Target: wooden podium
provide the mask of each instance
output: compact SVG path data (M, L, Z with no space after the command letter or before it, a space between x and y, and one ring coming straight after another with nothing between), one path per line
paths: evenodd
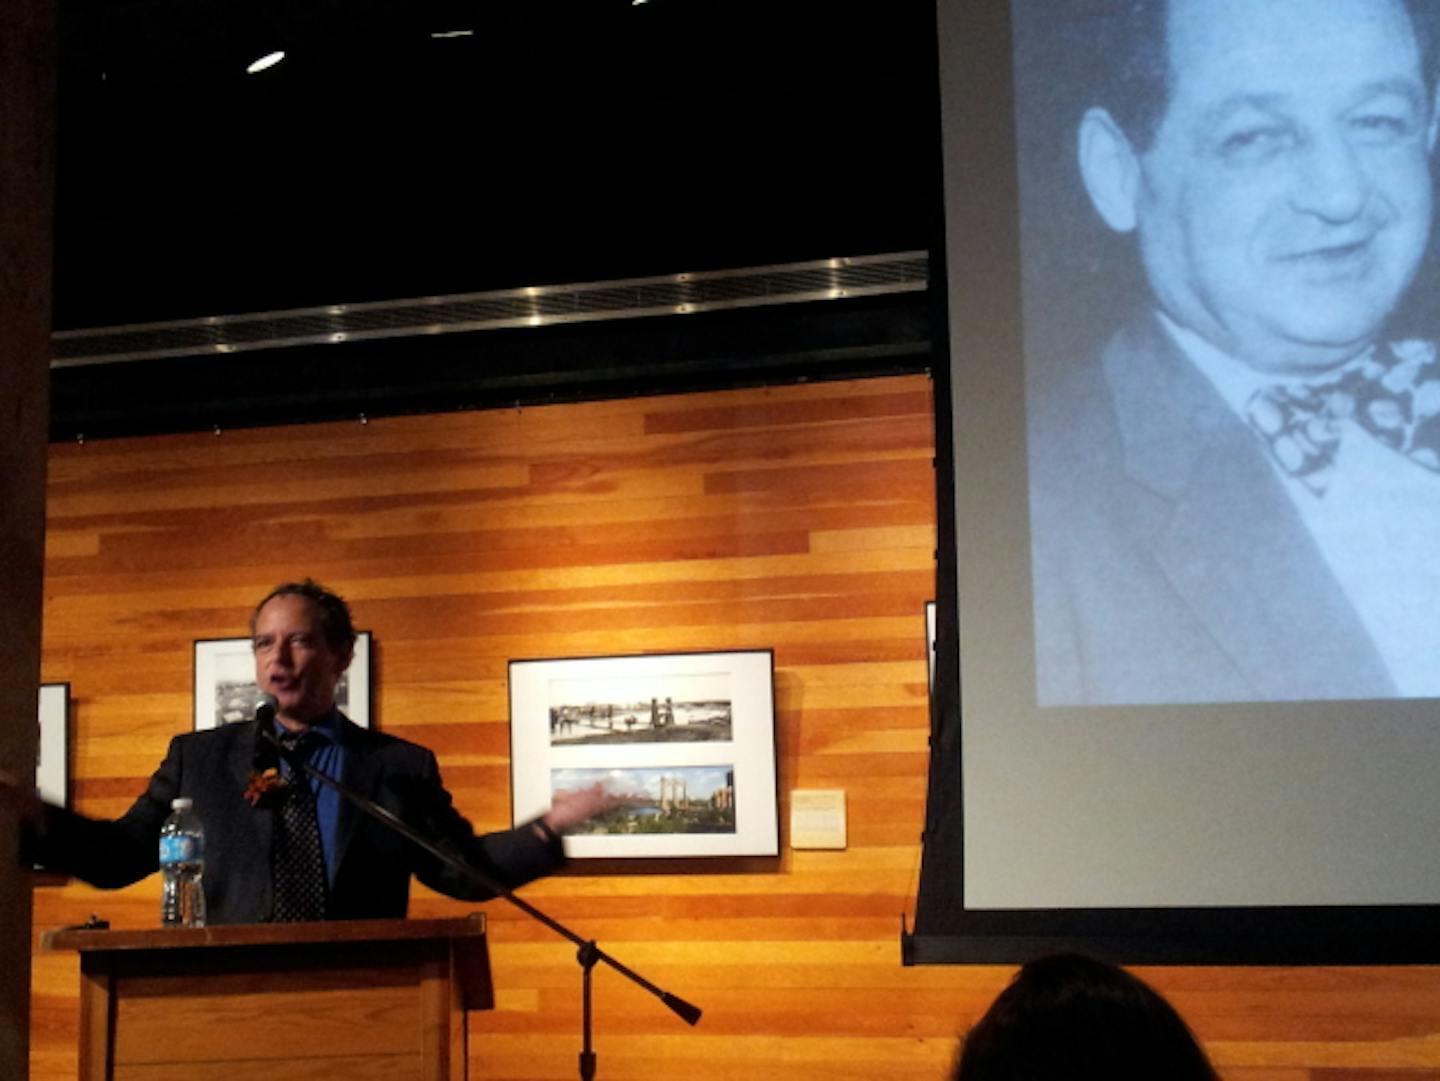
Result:
M137 931L69 930L47 934L46 949L79 951L81 964L79 1081L317 1081L331 1077L357 1081L464 1081L467 1074L466 1011L493 1006L483 914L458 919L353 921Z

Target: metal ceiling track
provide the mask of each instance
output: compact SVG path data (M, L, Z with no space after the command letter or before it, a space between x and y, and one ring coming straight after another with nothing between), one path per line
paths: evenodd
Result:
M349 304L61 331L52 334L52 369L164 358L206 358L246 351L380 339L699 313L711 311L836 300L925 290L929 277L927 252L914 251L714 271Z

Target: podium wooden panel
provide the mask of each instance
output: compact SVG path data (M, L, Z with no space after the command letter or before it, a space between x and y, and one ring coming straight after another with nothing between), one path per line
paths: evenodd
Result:
M355 921L139 931L69 930L47 934L46 949L79 951L81 967L79 1081L303 1081L342 1076L351 1081L464 1081L467 1073L466 1011L493 1006L483 914L458 919Z

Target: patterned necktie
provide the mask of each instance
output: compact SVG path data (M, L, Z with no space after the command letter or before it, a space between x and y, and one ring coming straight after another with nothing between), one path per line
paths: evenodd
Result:
M273 923L322 920L326 910L327 881L314 795L308 776L297 770L292 771L285 798L276 817L272 848L272 868L274 891ZM301 761L307 759L313 743L304 734L286 732L280 738L281 745L288 751L293 750Z
M1263 436L1277 464L1318 495L1323 495L1331 476L1345 421L1350 419L1387 446L1429 470L1440 472L1440 366L1433 343L1410 340L1376 348L1329 380L1311 385L1292 383L1257 390L1246 405L1250 424Z

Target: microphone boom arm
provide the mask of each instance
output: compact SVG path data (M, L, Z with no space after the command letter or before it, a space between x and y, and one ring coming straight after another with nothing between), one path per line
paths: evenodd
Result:
M604 963L653 995L688 1024L694 1026L703 1014L700 1008L660 988L611 956L593 942L584 938L557 921L472 864L460 858L415 829L392 812L350 788L283 747L268 726L262 723L258 729L260 738L271 744L292 769L314 778L366 813L429 853L577 946L581 952L582 964Z

